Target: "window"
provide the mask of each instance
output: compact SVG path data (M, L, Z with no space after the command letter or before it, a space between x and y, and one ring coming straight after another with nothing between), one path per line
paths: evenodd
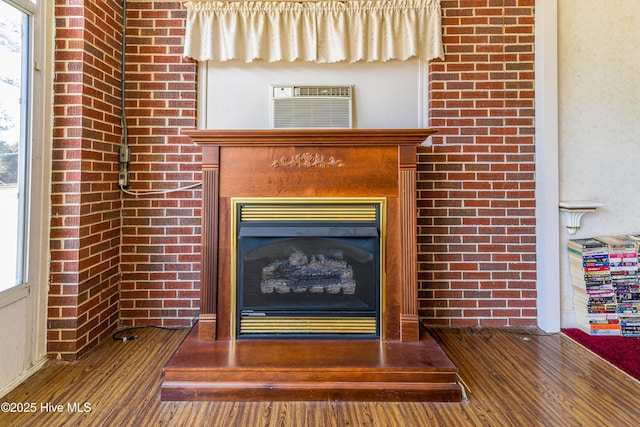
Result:
M27 283L27 267L29 196L30 157L31 67L31 28L32 16L24 9L19 7L21 2L25 6L31 5L34 1L11 2L0 0L0 45L0 133L0 225L0 292Z

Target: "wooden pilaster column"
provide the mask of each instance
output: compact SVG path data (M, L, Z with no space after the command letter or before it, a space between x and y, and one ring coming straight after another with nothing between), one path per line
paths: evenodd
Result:
M217 321L218 246L219 210L219 147L215 146L203 148L203 186L202 225L202 248L200 313L198 335L199 340L207 341L216 339Z
M417 285L417 235L416 178L416 161L417 151L415 146L400 146L399 151L399 191L402 229L401 227L402 272L403 288L402 309L400 316L400 334L402 342L419 341L419 327Z

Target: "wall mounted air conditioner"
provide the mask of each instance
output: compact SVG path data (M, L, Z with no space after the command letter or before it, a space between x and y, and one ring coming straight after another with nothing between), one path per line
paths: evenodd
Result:
M319 86L271 85L271 124L273 128L352 128L352 104L353 86Z

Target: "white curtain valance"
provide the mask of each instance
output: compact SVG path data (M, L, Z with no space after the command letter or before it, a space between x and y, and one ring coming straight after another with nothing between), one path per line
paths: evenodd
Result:
M442 45L440 0L400 0L292 2L288 1L224 1L201 0L186 2L187 20L184 55L199 61L213 60L218 61L237 60L249 63L258 59L270 62L303 60L321 63L402 60L416 57L426 60L445 57Z

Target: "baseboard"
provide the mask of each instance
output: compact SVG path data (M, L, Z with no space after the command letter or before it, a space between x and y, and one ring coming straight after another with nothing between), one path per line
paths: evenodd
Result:
M47 361L49 359L45 356L44 356L29 368L10 381L9 383L1 387L0 388L0 397L3 397L15 388L32 375L41 369Z

